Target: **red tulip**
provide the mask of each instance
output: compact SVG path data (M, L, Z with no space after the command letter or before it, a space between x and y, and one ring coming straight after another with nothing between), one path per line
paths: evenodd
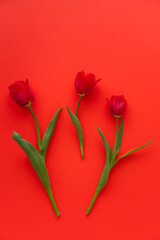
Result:
M78 72L76 77L75 80L75 84L76 92L81 95L88 96L91 94L94 88L95 84L99 81L100 81L100 79L96 80L95 77L95 75L90 73L91 74L86 74L82 71L80 72Z
M24 106L30 105L33 100L33 95L31 89L30 89L28 80L27 78L25 82L23 81L17 81L13 84L11 84L8 88L10 92L11 96L14 100L16 102L21 106L26 107Z
M126 109L127 105L127 101L125 100L123 95L119 96L112 96L109 101L107 99L111 113L114 117L121 117L124 113Z

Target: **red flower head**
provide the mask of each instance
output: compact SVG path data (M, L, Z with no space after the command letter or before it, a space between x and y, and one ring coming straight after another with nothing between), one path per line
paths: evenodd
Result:
M100 79L96 80L95 77L95 75L90 73L91 74L86 74L82 71L80 72L78 72L76 77L75 80L75 84L76 92L81 95L88 96L91 94L94 88L95 84L99 81L100 81Z
M33 100L33 95L31 90L29 86L28 80L27 78L25 82L23 81L17 81L13 84L11 84L8 88L10 92L11 96L14 100L15 101L21 106L24 107L30 105Z
M108 99L107 99L109 106L112 116L116 117L120 117L123 116L124 113L126 109L127 105L127 101L125 100L123 95L119 96L112 96L108 102Z

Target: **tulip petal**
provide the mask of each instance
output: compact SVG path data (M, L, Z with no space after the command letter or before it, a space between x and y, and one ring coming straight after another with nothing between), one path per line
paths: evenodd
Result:
M28 104L28 100L27 93L25 89L19 85L15 84L13 84L8 87L10 92L11 96L14 100L15 101L21 106L26 106L24 105Z
M85 74L83 71L82 72L78 72L76 77L75 80L75 87L78 94L83 94L87 91L89 84L88 86L88 81L86 81Z
M96 82L95 79L95 75L90 73L91 74L87 74L85 77L85 80L87 84L88 85L86 90L85 91L85 95L88 96L91 94L94 88Z
M15 80L14 85L19 86L25 90L25 82L23 81L16 81Z
M30 99L31 103L34 99L33 98L33 94L29 86L29 81L30 80L26 79L25 84L25 88L27 92L28 98L29 101Z

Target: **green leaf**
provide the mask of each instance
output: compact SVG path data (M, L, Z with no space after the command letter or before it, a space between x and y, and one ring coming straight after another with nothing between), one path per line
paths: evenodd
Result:
M75 125L77 132L79 140L81 152L82 159L84 158L83 143L83 134L81 125L76 115L73 114L68 107L67 105L67 110L70 116L71 120L71 122Z
M63 109L61 107L56 113L50 122L44 134L42 142L40 149L40 153L44 160L48 147L49 143L53 133L57 119L61 110Z
M46 190L48 190L50 187L50 183L47 170L44 163L43 162L41 157L37 150L32 144L27 141L23 139L21 135L15 132L13 132L13 138L21 147L24 150L28 157L32 165L40 179Z
M97 191L101 191L102 188L106 185L108 178L109 174L110 166L109 162L110 164L111 153L111 149L104 136L99 127L98 126L98 130L99 132L105 147L106 151L106 162L102 172L101 176L97 189Z
M57 216L59 216L59 212L53 197L51 188L48 173L46 167L41 157L41 156L35 147L30 143L24 139L23 139L21 135L15 132L13 132L13 139L17 142L27 155L32 165L41 181L46 190L47 193L50 199L54 209Z
M103 169L98 185L96 191L88 208L86 212L86 214L87 216L90 212L99 193L103 188L106 184L108 179L110 168L111 151L111 149L104 136L99 127L97 127L103 142L106 150L106 162Z
M116 152L116 157L119 152L121 146L123 133L123 117L121 120L120 128L119 129L117 141Z
M144 145L135 149L129 151L125 154L120 157L113 163L112 167L121 159L127 156L132 153L141 149L150 144L153 140L151 140L151 141Z

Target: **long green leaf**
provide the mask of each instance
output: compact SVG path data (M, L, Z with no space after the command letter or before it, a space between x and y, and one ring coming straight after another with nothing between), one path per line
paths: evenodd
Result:
M141 149L150 144L153 140L151 140L151 141L144 145L135 149L129 151L125 154L120 157L113 163L112 167L121 159L127 156L132 153Z
M71 120L71 122L75 125L77 132L79 140L81 152L81 156L83 160L84 157L83 144L83 134L81 125L77 117L78 116L76 116L72 113L68 107L67 105L67 110L70 116Z
M98 130L99 132L105 147L106 151L106 162L102 172L101 176L97 189L97 191L99 191L104 187L107 182L109 174L110 167L109 162L110 164L111 153L111 149L104 136L99 127L98 126Z
M35 147L30 143L24 139L23 139L21 135L15 132L13 132L13 139L17 142L27 155L32 165L41 181L46 190L47 193L51 201L53 207L57 216L59 216L59 211L56 205L55 201L53 197L51 188L48 173L46 167L41 157L41 156Z
M108 179L110 168L111 149L104 136L99 127L97 127L103 142L106 150L106 162L103 169L98 185L96 191L88 208L86 212L86 214L87 216L90 212L99 193L106 184Z
M50 183L47 170L44 163L43 162L41 157L37 150L32 144L27 141L23 139L21 135L15 132L13 132L13 138L21 147L24 150L28 157L32 165L40 179L46 190L48 190L50 187Z
M42 142L40 149L40 153L44 160L48 147L49 143L53 133L57 119L61 110L63 109L61 107L56 113L50 122L44 134Z
M119 152L121 146L123 133L123 117L121 120L120 128L119 129L117 141L116 152L116 157Z
M98 185L96 191L88 208L86 212L86 214L87 216L90 212L99 193L103 188L106 184L108 179L110 168L111 149L104 136L99 127L97 127L103 142L106 150L106 162L103 169Z

